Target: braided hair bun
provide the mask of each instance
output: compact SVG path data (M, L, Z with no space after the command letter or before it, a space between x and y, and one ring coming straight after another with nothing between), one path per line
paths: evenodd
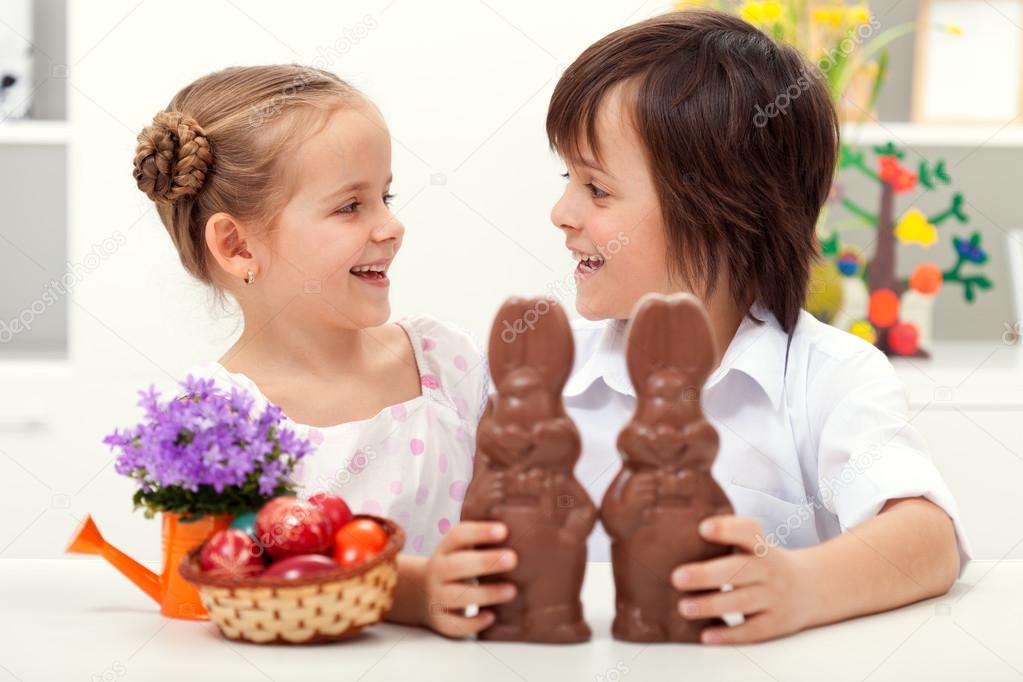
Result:
M213 154L204 129L190 116L176 111L162 111L155 116L152 124L148 126L139 134L135 157L133 174L138 186L150 199L159 204L172 204L178 200L193 197L200 191L213 164Z

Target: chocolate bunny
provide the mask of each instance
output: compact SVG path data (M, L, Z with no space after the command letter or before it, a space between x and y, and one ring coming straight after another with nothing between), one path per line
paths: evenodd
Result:
M680 593L669 583L672 570L683 563L706 560L732 552L729 548L704 541L697 531L698 524L708 516L733 513L731 504L710 473L718 448L718 434L701 414L700 390L715 365L715 344L708 318L699 300L688 294L661 295L649 294L636 305L626 336L627 367L638 398L633 416L616 441L624 463L602 500L601 520L612 541L612 560L616 591L616 614L611 632L615 638L630 641L698 642L701 630L720 619L688 620L678 612Z
M509 530L504 545L517 551L517 567L508 573L481 578L481 582L512 582L517 588L515 600L494 607L495 623L479 634L480 639L563 643L587 641L591 633L583 618L580 593L586 562L586 539L596 522L597 509L572 472L581 448L579 433L565 411L560 395L572 367L574 350L570 327L561 306L550 299L510 299L503 304L492 327L489 345L489 367L496 391L490 398L478 429L474 472L463 502L461 520L502 521Z

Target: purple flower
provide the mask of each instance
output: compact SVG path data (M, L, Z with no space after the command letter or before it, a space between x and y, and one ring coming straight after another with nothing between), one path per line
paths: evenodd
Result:
M228 394L218 390L212 378L197 378L190 375L180 382L184 394L164 402L154 386L140 391L138 404L144 411L144 421L126 429L116 429L102 441L118 453L114 470L137 481L136 505L148 507L149 512L165 510L199 513L235 513L258 507L260 503L280 489L291 490L291 475L298 461L312 451L311 445L286 425L286 419L278 405L267 404L257 412L253 396L234 387Z

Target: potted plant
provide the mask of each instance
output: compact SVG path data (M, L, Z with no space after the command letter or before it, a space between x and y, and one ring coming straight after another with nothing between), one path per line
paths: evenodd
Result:
M160 513L162 520L163 571L158 576L105 542L90 517L86 517L66 551L102 555L158 602L164 615L179 618L205 619L206 615L194 587L180 578L177 568L183 556L218 530L228 527L234 516L260 508L270 498L293 493L292 473L299 461L311 451L311 444L286 425L281 408L267 403L258 411L253 396L234 387L229 393L217 388L213 379L188 376L180 384L184 394L164 401L154 387L141 391L138 404L144 409L144 420L133 427L113 432L102 441L117 452L116 471L135 480L138 487L133 497L135 509L142 509L149 519Z

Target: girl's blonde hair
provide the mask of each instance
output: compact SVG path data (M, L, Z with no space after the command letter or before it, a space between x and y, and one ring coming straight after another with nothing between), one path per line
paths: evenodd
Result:
M239 220L265 227L271 225L285 204L291 189L281 168L284 156L317 130L317 120L325 124L328 114L363 97L355 88L328 71L296 65L271 65L247 67L232 67L206 75L182 89L138 136L133 175L140 190L156 203L159 214L178 251L183 267L199 280L215 287L205 239L205 225L210 216L222 211Z

